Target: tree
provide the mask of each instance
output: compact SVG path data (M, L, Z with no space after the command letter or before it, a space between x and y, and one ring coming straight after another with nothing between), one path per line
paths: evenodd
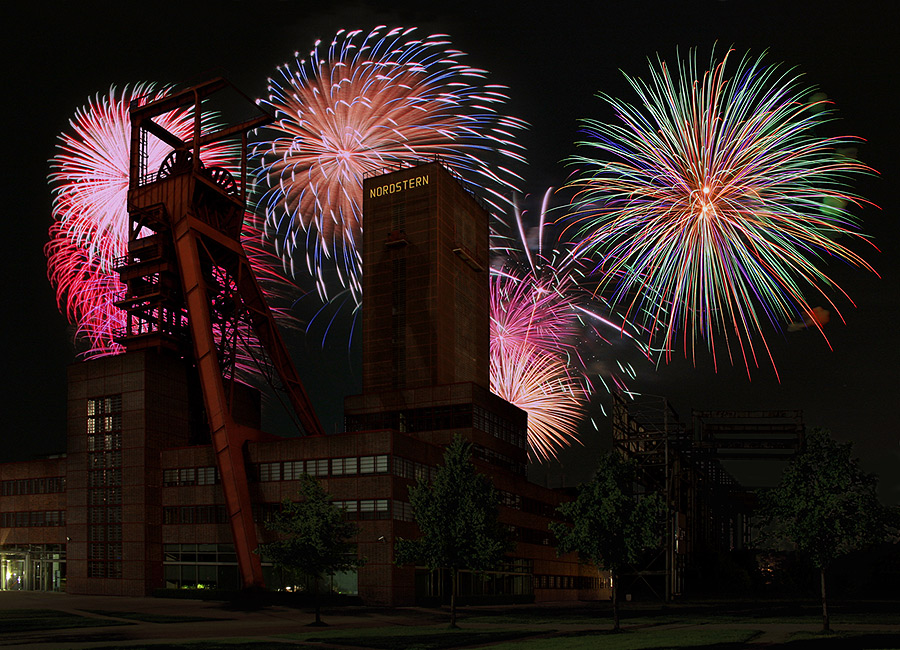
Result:
M639 498L632 493L637 467L615 451L602 456L593 480L579 487L576 499L558 506L557 510L569 523L549 523L550 530L558 538L557 553L577 552L582 562L592 564L600 571L607 570L611 573L614 631L620 631L618 599L618 579L621 571L626 565L636 562L646 550L659 546L662 533L662 514L665 506L662 498L658 494L644 495Z
M826 571L835 559L854 550L865 548L888 538L897 525L897 510L883 507L877 497L877 476L864 472L852 456L852 443L837 443L826 429L813 429L807 437L804 448L785 469L780 485L762 496L764 519L778 527L775 534L791 541L801 553L808 557L819 571L823 622L823 632L830 630L826 593Z
M484 571L493 567L511 548L509 537L498 521L498 494L487 477L478 473L471 461L471 445L457 436L445 451L443 466L439 468L431 485L421 480L409 490L410 502L422 536L416 540L397 539L394 559L399 564L423 564L431 570L449 569L452 577L450 628L456 628L456 602L460 570Z
M358 533L357 526L345 520L343 511L332 503L332 499L316 478L304 474L301 479L298 502L284 499L281 512L275 514L266 525L267 529L281 535L278 540L260 545L257 551L294 578L307 577L314 580L315 625L323 625L320 615L319 582L323 577L362 566L366 560L356 557L356 546L348 540Z

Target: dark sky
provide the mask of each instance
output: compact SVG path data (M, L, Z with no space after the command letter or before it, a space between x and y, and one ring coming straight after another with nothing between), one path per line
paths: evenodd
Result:
M575 152L578 118L612 118L594 94L599 90L628 100L633 97L619 70L642 76L657 52L671 60L676 48L733 46L740 52L769 52L767 60L795 66L834 100L840 112L839 132L864 137L859 156L882 175L859 183L855 189L878 206L860 213L864 229L882 252L857 247L882 277L832 262L827 269L857 304L837 298L847 323L833 317L826 329L834 351L815 333L773 334L770 340L781 377L778 384L770 367L760 367L749 382L743 366L723 366L714 374L709 358L700 357L695 368L682 358L657 368L636 359L635 391L668 397L685 422L695 409L803 409L807 426L828 426L839 440L852 440L865 468L881 475L883 499L900 502L900 446L897 324L900 320L900 228L896 217L898 52L894 21L876 3L814 2L649 2L531 3L454 2L384 3L390 10L377 11L360 2L323 3L227 0L218 2L124 2L24 3L7 18L4 42L4 190L8 238L3 253L4 339L7 347L0 460L17 460L62 450L64 443L66 366L74 360L70 331L55 305L42 250L50 220L51 196L45 179L57 136L89 95L136 81L177 82L222 73L252 97L261 97L276 66L342 28L367 30L377 25L418 26L422 33L449 33L455 46L469 54L465 62L491 71L490 81L510 87L506 112L531 123L523 138L529 160L525 191L537 193L564 182L566 170L561 161ZM358 368L337 336L325 346L292 336L297 363L318 378L310 390L328 429L339 420L342 395L359 389ZM609 420L599 419L600 434L586 427L584 448L562 454L561 461L536 473L569 482L586 478L597 451L609 442Z

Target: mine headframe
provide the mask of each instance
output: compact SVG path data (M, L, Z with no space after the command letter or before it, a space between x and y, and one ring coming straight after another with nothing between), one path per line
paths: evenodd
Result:
M234 421L233 369L236 331L252 330L287 395L303 434L320 436L323 432L240 242L247 197L247 132L271 122L273 118L223 79L216 79L155 99L134 101L130 107L131 123L130 181L127 201L131 228L127 255L117 267L127 291L118 304L125 312L125 328L120 340L129 350L161 346L194 356L244 587L264 585L252 512L244 459L245 442L261 439L261 432ZM211 95L230 88L252 107L254 117L231 125L211 129L203 123L201 112ZM176 110L193 110L193 128L189 139L183 139L160 125L159 117ZM234 168L207 167L202 160L207 147L230 143L237 151ZM158 168L149 169L149 144L153 137L171 149Z

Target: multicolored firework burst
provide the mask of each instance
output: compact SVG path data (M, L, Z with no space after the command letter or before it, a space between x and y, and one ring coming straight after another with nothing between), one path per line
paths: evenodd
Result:
M648 81L626 76L640 100L633 105L601 94L615 112L620 123L582 122L588 139L580 143L614 159L575 156L570 161L582 169L572 185L579 190L572 219L580 240L575 255L597 254L596 274L603 288L610 289L612 302L626 304L628 317L646 324L652 336L659 337L667 361L680 335L685 354L694 357L698 340L705 341L715 361L715 339L724 338L732 364L738 347L749 376L751 363L759 367L755 340L758 335L774 368L775 364L762 330L766 320L778 327L798 320L816 322L806 292L820 294L837 310L825 290L843 291L816 264L832 257L872 270L860 256L835 240L839 235L859 235L850 208L863 202L845 189L852 177L873 171L838 150L854 138L822 138L816 131L834 115L824 101L806 100L812 89L800 86L800 74L745 57L730 70L730 52L718 63L713 53L708 71L702 71L693 52L672 71L660 58Z
M71 131L60 134L57 154L50 160L54 223L50 229L50 240L44 249L48 259L48 277L55 288L60 308L76 326L82 356L88 358L119 353L123 348L113 340L124 324L124 312L115 307L114 302L125 290L115 270L115 260L126 253L129 234L127 199L131 126L128 109L132 101L150 101L166 96L168 88L156 89L152 83L140 83L119 92L113 86L107 95L98 94L76 112L70 123ZM265 250L255 244L252 224L248 223L243 236L251 262L262 277L277 283L279 266L266 265ZM190 138L193 130L193 112L188 109L165 114L157 120L161 126L181 138ZM229 166L234 153L230 145L222 144L206 149L203 162L210 166ZM171 149L158 139L148 141L148 168L157 169ZM203 115L203 128L212 127L214 115ZM257 228L256 237L262 236Z
M317 41L308 58L279 67L280 79L269 79L269 98L260 102L274 112L277 122L262 132L263 139L254 150L260 161L259 175L269 189L263 198L269 235L275 240L286 267L297 278L297 257L305 256L305 266L323 300L332 299L338 284L350 292L356 305L360 302L361 257L356 247L361 243L362 177L383 169L436 156L465 179L483 188L482 197L497 208L508 203L503 193L513 189L520 178L501 164L504 159L517 163L522 161L512 132L525 127L523 122L495 112L507 100L502 87L483 83L487 73L460 62L464 54L451 48L446 34L415 38L414 29L379 27L369 32L341 30L324 50Z
M555 457L561 449L576 441L578 426L586 415L593 388L588 369L590 365L581 354L592 339L602 340L598 327L603 326L630 339L625 323L617 325L601 314L607 312L607 307L579 286L581 270L577 259L568 255L559 241L544 249L545 219L551 190L547 190L542 204L539 224L528 233L524 226L522 213L516 208L514 213L517 235L505 241L495 237L494 250L503 260L491 270L491 356L490 375L491 391L528 412L528 437L532 456L543 461ZM608 380L619 389L628 392L617 373L610 373ZM608 388L607 380L598 374L598 379ZM629 366L626 372L634 376Z

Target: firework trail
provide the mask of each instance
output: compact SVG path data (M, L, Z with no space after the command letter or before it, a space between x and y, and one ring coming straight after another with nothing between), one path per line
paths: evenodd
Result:
M594 388L587 369L592 366L581 353L591 339L601 340L600 327L607 328L617 336L632 338L625 323L616 324L604 315L609 307L580 287L581 269L577 259L570 256L562 242L556 241L549 248L544 245L547 208L551 189L544 196L538 226L527 232L518 206L514 209L515 236L505 238L495 235L492 249L500 262L494 265L490 279L491 351L490 377L491 391L528 412L528 438L532 456L541 460L553 459L561 449L577 441L577 427L585 415ZM627 389L617 373L610 373L608 381L598 377L608 390L611 384L627 393ZM622 366L623 373L633 375L633 369Z
M566 364L558 356L546 353L533 346L525 345L505 345L498 354L493 348L490 360L491 389L495 394L526 411L528 415L528 439L531 457L545 460L554 458L560 450L577 440L577 428L585 413L586 394L578 379L572 377Z
M817 137L815 129L834 117L826 102L805 99L812 90L800 86L798 74L745 57L731 70L728 52L720 63L712 56L708 70L701 73L694 52L671 71L661 59L650 70L650 81L625 76L640 99L632 105L601 94L620 120L614 124L583 120L587 140L578 144L594 149L599 157L577 156L569 161L580 167L571 225L581 240L575 254L597 254L596 275L613 302L626 305L628 317L646 325L668 361L680 335L684 354L696 358L697 342L705 342L716 362L715 341L723 338L732 364L739 353L746 367L759 366L755 341L757 334L774 369L775 364L762 330L764 320L777 326L813 318L814 311L803 292L819 293L839 313L825 293L829 288L846 295L816 264L830 256L872 270L862 258L834 240L841 235L859 235L848 206L859 206L863 201L844 189L852 177L873 171L836 150L854 139Z
M156 89L153 84L140 83L119 92L112 86L107 96L98 94L76 112L70 123L70 131L60 134L57 154L50 160L54 220L45 249L48 260L48 278L55 289L60 309L75 326L82 356L88 358L120 353L123 348L113 339L124 326L124 313L112 304L126 290L115 270L115 260L127 252L129 229L127 201L131 126L128 107L133 100L149 102L167 95L168 88ZM261 232L248 221L242 235L251 263L269 290L285 280L266 257L266 251L255 242L261 241ZM190 139L193 129L193 111L187 109L170 112L156 119L159 125L183 139ZM229 144L207 147L202 159L207 166L228 166L235 154ZM148 143L148 169L157 169L171 148L152 138ZM212 128L214 115L203 115L203 129Z
M461 63L462 52L451 49L446 34L417 39L413 29L379 27L369 32L341 30L322 51L318 41L308 57L279 67L279 79L269 79L269 98L260 102L275 114L277 123L261 131L262 140L254 149L260 163L259 176L268 189L263 198L268 235L274 239L285 266L296 279L304 266L324 301L332 299L337 292L349 290L355 304L361 303L361 274L362 184L364 175L438 155L447 166L489 194L482 197L500 213L508 206L503 194L515 189L519 176L490 158L518 163L523 160L514 141L514 131L524 128L524 122L496 113L507 98L500 86L482 83L488 73Z

